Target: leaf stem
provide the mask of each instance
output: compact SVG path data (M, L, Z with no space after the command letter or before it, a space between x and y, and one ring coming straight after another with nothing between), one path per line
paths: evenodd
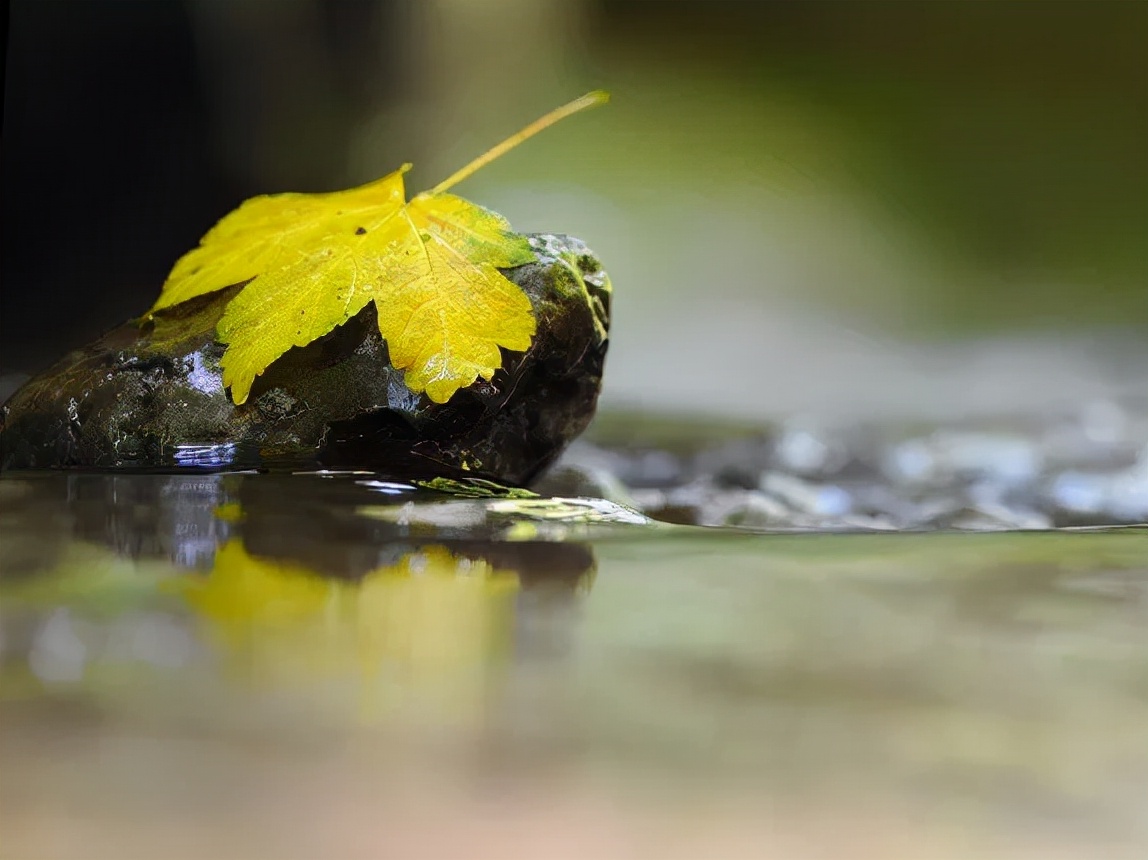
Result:
M475 159L427 192L431 194L438 194L447 190L529 138L564 118L585 109L606 103L609 99L609 94L601 90L595 90L551 111Z

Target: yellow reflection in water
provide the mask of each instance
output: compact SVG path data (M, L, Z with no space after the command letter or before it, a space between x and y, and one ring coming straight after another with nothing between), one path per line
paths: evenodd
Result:
M406 553L396 564L375 568L358 581L325 578L300 565L251 556L239 540L231 540L218 551L212 571L205 577L188 577L179 588L203 620L207 637L220 647L227 667L240 679L262 689L291 690L321 694L334 703L349 693L367 718L408 706L452 716L472 715L485 696L489 672L508 651L514 620L514 600L520 584L516 572L496 569L484 560L462 557L437 544Z

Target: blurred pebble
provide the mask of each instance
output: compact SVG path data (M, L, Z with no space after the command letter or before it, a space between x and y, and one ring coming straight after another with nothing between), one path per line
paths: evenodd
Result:
M607 472L628 488L669 487L682 483L684 475L683 465L678 457L667 451L652 449L608 449L578 439L563 454L556 464L535 485L539 483L556 470L565 467L577 467L589 472Z
M1137 465L1116 478L1114 510L1131 522L1148 521L1148 443L1143 448Z
M1100 399L1064 413L999 423L988 429L971 426L938 428L906 435L902 428L875 425L834 431L807 419L797 419L754 436L698 450L687 461L668 451L598 448L580 442L562 462L597 466L578 475L556 475L554 480L579 481L580 494L601 496L631 505L653 517L675 522L760 529L1039 529L1059 526L1148 523L1148 402L1133 405ZM542 483L548 493L557 485Z
M710 480L700 479L663 493L663 503L656 513L650 513L654 518L682 524L701 525L720 525L720 517L715 513L729 505L732 500L742 495L745 491L724 489L715 485Z
M921 517L922 500L915 498L913 493L903 488L871 480L864 480L859 482L852 482L849 487L853 500L853 512L860 516L870 516L894 526L905 526ZM959 504L959 500L954 499L950 501L942 500L948 507Z
M933 479L938 470L937 459L926 440L920 439L910 439L891 448L884 459L885 472L889 477L898 482L917 483L927 483Z
M1061 516L1057 519L1062 524L1075 522L1074 517L1085 516L1087 522L1139 523L1148 521L1148 462L1118 472L1102 473L1071 471L1060 473L1051 483L1049 490L1051 506Z
M682 464L676 456L664 451L653 450L641 452L628 461L627 483L633 486L648 487L668 487L680 482L683 474Z
M918 528L967 530L972 531L1024 530L1038 530L1051 528L1052 523L1049 517L1041 512L1028 509L1015 508L995 503L986 503L966 506L936 513L916 524Z
M886 474L894 480L912 483L933 484L990 477L997 481L1013 484L1031 480L1038 476L1042 467L1042 455L1032 440L1017 436L1004 434L950 431L939 431L926 438L911 439L893 446L884 459Z
M630 496L633 502L633 506L640 511L648 514L652 511L662 508L666 505L666 495L664 491L655 489L639 488L631 491Z
M841 523L844 528L856 530L896 531L901 527L890 519L884 517L852 514L841 517Z
M1096 401L1085 405L1080 414L1080 426L1084 437L1099 446L1112 446L1124 440L1129 421L1124 411L1117 403L1109 401Z
M727 443L717 447L702 450L693 458L692 471L694 475L708 477L718 486L751 490L757 487L761 472L767 468L770 460L772 444L766 436L760 436Z
M1056 477L1051 486L1052 505L1059 510L1084 514L1097 514L1103 511L1107 503L1109 494L1108 489L1109 479L1107 475L1076 472L1065 472Z
M1112 401L1098 401L1086 405L1075 413L1050 421L1044 430L1041 444L1048 460L1055 466L1099 471L1126 468L1135 462L1138 445L1138 429L1126 410Z
M796 477L778 472L768 472L761 477L760 489L775 496L795 508L804 512L824 517L842 516L852 511L852 499L849 493L841 487L831 484L815 484Z
M805 423L795 422L785 427L777 441L774 451L774 465L781 470L804 477L825 477L839 473L850 459L843 439L821 428Z
M701 525L727 526L751 529L762 529L782 527L791 524L791 512L787 507L777 500L758 491L744 491L738 494L729 494L722 504L714 505L702 515Z
M533 490L543 495L566 497L594 497L601 498L631 507L639 506L624 483L611 471L600 466L595 466L561 463L549 471L532 486Z

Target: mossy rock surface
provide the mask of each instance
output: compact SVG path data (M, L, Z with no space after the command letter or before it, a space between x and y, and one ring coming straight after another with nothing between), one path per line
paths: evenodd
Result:
M130 321L67 357L17 390L0 412L0 464L5 469L81 468L147 470L364 469L404 478L472 475L520 485L530 480L587 426L595 411L606 351L611 284L593 253L578 239L542 233L531 237L538 262L504 271L530 297L539 328L528 352L503 352L504 364L489 383L481 380L440 405L408 389L378 332L373 304L323 338L303 348L293 348L257 379L247 402L237 407L222 385L220 363L224 348L216 339L216 326L236 287L160 312L149 322Z

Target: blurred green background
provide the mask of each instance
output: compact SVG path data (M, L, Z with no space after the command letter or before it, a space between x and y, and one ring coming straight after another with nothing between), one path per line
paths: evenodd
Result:
M0 371L28 372L149 305L172 261L246 195L283 190L328 190L371 179L413 160L410 189L426 188L541 113L592 87L612 91L611 106L564 122L467 181L458 192L507 214L516 228L579 234L601 255L616 284L615 328L604 403L629 408L745 415L982 412L1148 391L1148 2L758 2L598 0L157 0L148 2L12 0L4 113L4 279Z

